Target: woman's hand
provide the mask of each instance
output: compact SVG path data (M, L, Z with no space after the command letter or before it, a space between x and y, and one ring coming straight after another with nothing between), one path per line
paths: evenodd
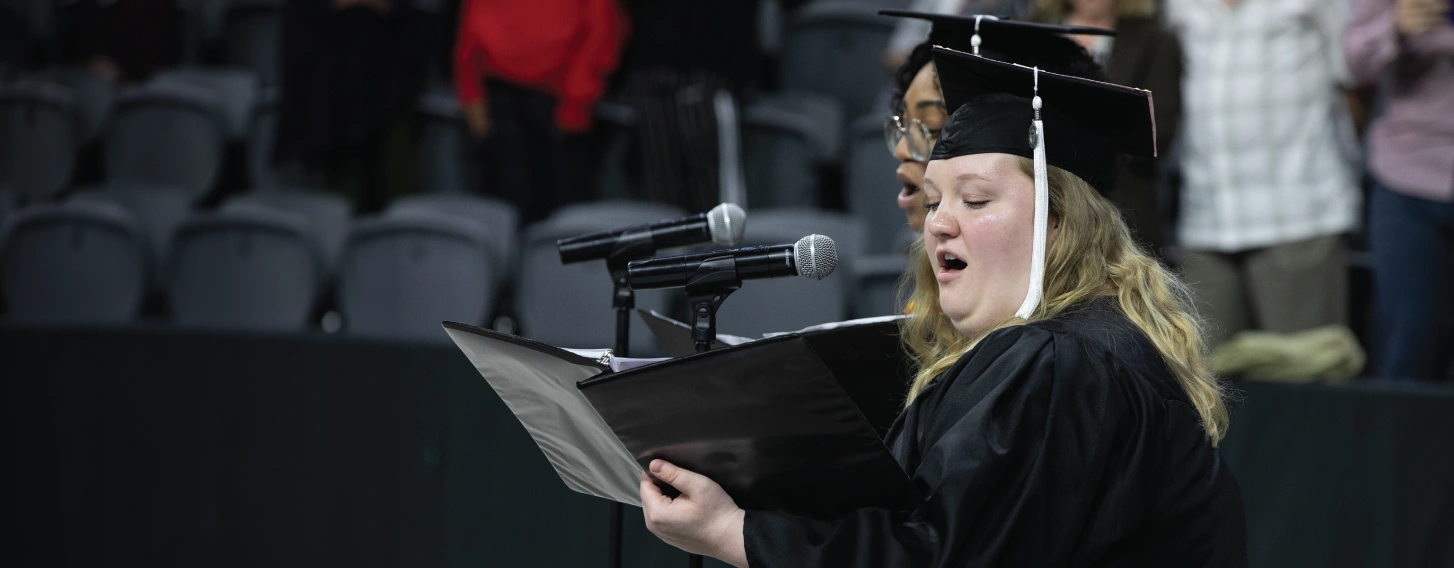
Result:
M650 464L650 474L641 475L640 493L648 529L669 544L688 552L713 557L741 568L747 568L743 535L744 513L717 483L701 475L675 466L663 460L653 460ZM682 494L675 498L668 497L651 481L653 476L677 489Z

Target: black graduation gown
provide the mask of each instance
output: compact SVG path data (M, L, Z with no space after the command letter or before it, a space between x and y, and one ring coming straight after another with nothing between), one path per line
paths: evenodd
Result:
M930 385L905 410L888 434L887 445L926 497L926 504L910 513L866 508L835 520L816 520L773 511L748 511L743 529L750 567L1069 567L1092 566L1246 567L1244 510L1236 481L1200 426L1199 416L1147 338L1125 318L1113 300L1102 299L1054 319L995 331Z

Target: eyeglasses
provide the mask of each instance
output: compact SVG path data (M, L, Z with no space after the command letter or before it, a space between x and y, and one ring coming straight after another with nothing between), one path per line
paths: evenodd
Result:
M884 125L884 133L889 153L894 154L900 141L906 138L910 157L916 161L927 162L935 141L935 137L927 127L919 119L909 119L905 124L898 115L885 118Z

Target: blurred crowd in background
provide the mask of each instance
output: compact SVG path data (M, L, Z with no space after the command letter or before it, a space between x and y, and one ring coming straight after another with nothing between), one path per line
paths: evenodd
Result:
M1128 164L1114 195L1143 244L1180 270L1199 295L1222 372L1334 381L1352 377L1447 378L1451 375L1454 235L1454 22L1448 0L745 0L0 0L0 265L6 316L10 321L173 324L213 328L334 331L442 339L441 318L490 326L573 347L610 345L608 284L598 268L560 267L551 248L555 238L709 209L726 200L749 208L749 244L791 242L812 231L835 237L846 260L834 287L745 290L723 307L723 332L745 334L898 311L904 247L914 238L894 202L904 188L885 143L885 119L902 107L894 75L928 34L928 23L878 16L879 9L896 8L1116 28L1118 37L1076 36L1116 83L1154 91L1159 159ZM642 306L671 312L671 297L642 294ZM730 309L761 311L730 324Z

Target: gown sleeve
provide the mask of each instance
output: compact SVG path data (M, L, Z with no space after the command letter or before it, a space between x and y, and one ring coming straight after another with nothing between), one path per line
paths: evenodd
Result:
M907 422L915 412L914 426L903 431L919 456L912 476L926 496L926 503L914 512L863 509L834 520L811 519L772 511L747 511L744 527L746 553L751 568L836 566L840 567L1069 566L1077 559L1095 558L1107 544L1086 537L1088 525L1106 492L1127 492L1125 477L1114 475L1113 469L1131 467L1122 447L1131 428L1126 396L1115 383L1116 365L1071 337L1020 325L991 334L917 398L904 415Z

